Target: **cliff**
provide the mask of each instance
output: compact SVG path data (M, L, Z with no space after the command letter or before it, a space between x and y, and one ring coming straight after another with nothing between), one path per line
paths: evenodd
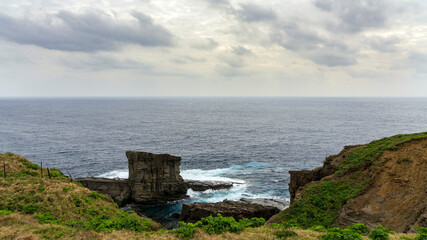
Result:
M289 188L291 199L291 207L271 218L270 222L291 221L303 227L308 227L316 225L331 226L347 226L353 223L363 223L371 228L380 224L397 232L414 232L414 226L427 227L427 217L426 213L427 203L427 132L414 134L399 135L374 141L366 145L346 146L339 154L330 156L325 159L323 166L312 170L290 171L291 177Z
M163 204L167 202L186 198L187 186L180 175L179 169L181 158L167 154L157 154L142 152L127 151L126 155L128 159L129 173L129 179L123 180L99 178L80 178L75 180L90 189L109 196L118 204L121 206L129 202L144 204Z

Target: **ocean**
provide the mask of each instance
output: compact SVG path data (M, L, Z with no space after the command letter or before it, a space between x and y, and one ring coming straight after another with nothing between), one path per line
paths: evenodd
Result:
M166 153L182 157L181 174L185 179L230 181L238 183L231 190L209 191L200 193L189 191L190 198L186 202L198 201L215 202L226 199L235 200L244 197L254 198L259 197L288 199L289 170L311 169L321 166L325 157L339 152L345 145L364 144L376 139L397 134L427 131L427 98L329 98L241 97L159 97L155 98L0 98L0 152L11 152L19 154L38 164L48 167L55 167L75 177L127 177L127 167L126 150ZM173 204L172 209L168 208L164 216L179 210L180 204ZM163 210L152 208L157 213Z

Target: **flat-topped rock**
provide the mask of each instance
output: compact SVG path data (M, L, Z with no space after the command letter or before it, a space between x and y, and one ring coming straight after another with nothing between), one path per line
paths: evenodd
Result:
M280 199L264 198L257 198L253 199L247 198L241 198L239 201L247 203L254 203L259 204L265 206L269 206L274 207L280 210L283 210L289 207L290 204L289 201L284 200Z
M188 188L180 174L179 166L180 166L181 157L169 155L170 154L157 154L142 152L127 151L126 154L129 164L129 182L131 186L131 198L133 202L144 204L161 204L185 198Z
M190 180L186 180L184 181L188 188L192 189L194 191L205 191L211 189L213 190L228 189L232 187L233 187L233 183L221 181L206 181Z
M129 173L129 179L84 178L79 178L75 180L90 189L109 196L120 206L122 206L127 203L152 204L152 205L161 204L185 198L187 197L186 193L188 188L180 174L179 166L180 166L181 157L174 156L167 154L156 154L144 152L127 151L126 155L128 159Z
M256 217L263 218L267 220L273 215L278 213L280 211L275 207L269 206L265 206L258 204L254 203L250 203L239 201L234 201L224 200L223 202L211 203L205 203L197 202L190 204L183 204L181 213L180 218L181 221L190 222L196 222L205 217L211 216L215 216L219 213L223 216L236 218L234 219L238 220L245 218L249 218Z

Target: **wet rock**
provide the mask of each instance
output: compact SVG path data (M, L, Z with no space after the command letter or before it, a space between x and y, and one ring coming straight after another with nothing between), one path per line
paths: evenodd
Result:
M288 201L279 199L260 198L251 199L249 198L241 198L239 201L247 203L254 203L259 204L265 206L269 206L274 207L280 210L283 210L287 208L290 204Z
M211 216L215 216L219 213L223 216L236 218L234 219L239 220L245 218L249 218L256 217L263 218L267 220L273 215L278 213L279 209L275 207L269 206L265 206L255 203L249 203L241 201L234 201L224 200L223 202L213 203L203 203L197 202L190 204L183 204L182 211L180 217L180 221L191 222L198 222L201 218Z
M194 191L205 191L210 189L214 190L227 189L231 188L233 185L233 183L220 181L205 181L189 180L185 180L185 182L188 188L190 188Z

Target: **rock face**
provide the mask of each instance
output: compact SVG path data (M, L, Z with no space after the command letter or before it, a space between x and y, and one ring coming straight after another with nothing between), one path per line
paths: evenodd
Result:
M139 152L127 151L126 154L129 164L129 181L131 188L131 198L133 202L144 204L160 204L176 200L186 198L187 186L180 174L179 166L180 166L181 157L174 156L167 154L155 154L144 152Z
M244 218L261 217L265 219L268 219L275 214L279 212L278 208L270 206L265 206L258 204L254 203L250 203L239 201L234 201L224 200L223 202L213 203L203 203L197 202L190 204L183 204L182 211L180 217L180 221L191 222L198 222L201 218L211 216L209 215L216 216L219 212L222 216L233 217L237 220Z
M361 194L351 199L344 205L336 222L337 224L342 226L350 224L354 222L362 222L371 228L381 224L397 232L415 232L414 226L427 227L427 139L424 139L405 143L397 147L397 149L385 151L382 155L383 162L377 167L377 171Z
M125 204L130 201L131 191L130 186L128 180L120 180L101 178L80 178L75 180L79 182L85 187L92 190L102 194L110 196L119 206L123 206Z
M120 206L130 202L144 204L164 204L168 202L185 198L187 190L187 186L180 175L179 169L181 158L167 154L155 154L144 152L127 151L126 154L129 164L129 179L124 180L120 179L90 178L81 178L76 180L86 187L97 192L108 195Z
M291 177L289 187L291 198L291 206L301 198L308 183L317 184L327 181L347 180L351 176L358 176L359 181L353 184L361 184L366 181L362 190L343 204L333 225L344 227L356 223L363 223L372 229L380 224L396 232L415 232L414 226L427 227L427 138L427 137L405 141L381 152L372 165L365 165L349 170L343 175L334 174L338 167L342 165L346 158L360 147L367 145L346 146L343 151L326 159L323 166L312 170L290 171ZM275 222L280 217L282 213L272 218L271 222ZM407 135L398 135L393 138L405 138Z
M189 180L185 180L185 184L186 184L188 188L190 188L194 191L205 191L210 189L214 190L227 189L231 188L233 185L233 183L218 181L203 181Z

